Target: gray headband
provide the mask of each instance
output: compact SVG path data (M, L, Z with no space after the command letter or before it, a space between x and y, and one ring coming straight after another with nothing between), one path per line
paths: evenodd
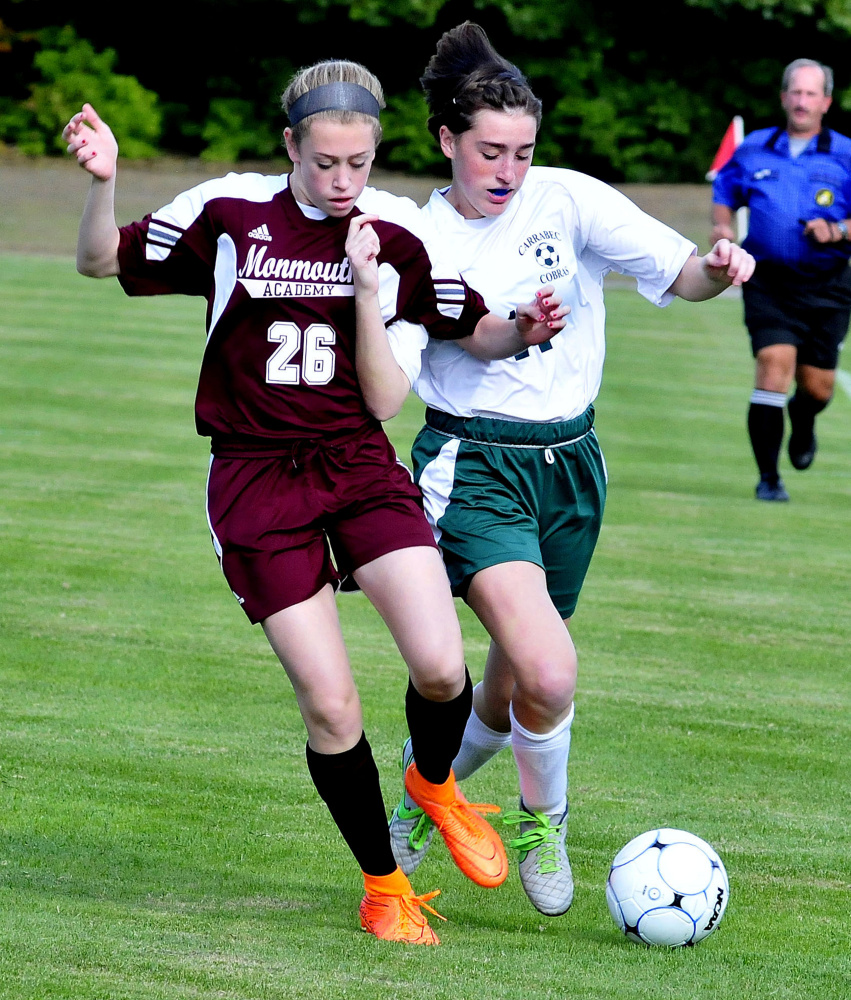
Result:
M308 117L324 111L350 111L362 113L378 119L380 108L378 100L369 90L357 84L345 82L334 82L318 86L298 98L289 109L288 116L293 127Z

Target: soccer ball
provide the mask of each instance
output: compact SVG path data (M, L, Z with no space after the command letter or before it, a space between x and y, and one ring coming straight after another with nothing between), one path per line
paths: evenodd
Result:
M543 267L550 268L556 266L559 262L559 256L555 247L550 244L540 244L535 251L537 262Z
M606 900L614 921L627 938L638 943L672 947L697 944L716 929L725 911L729 895L729 882L723 862L711 846L693 834L679 830L663 828L647 832L631 840L613 859L606 886Z

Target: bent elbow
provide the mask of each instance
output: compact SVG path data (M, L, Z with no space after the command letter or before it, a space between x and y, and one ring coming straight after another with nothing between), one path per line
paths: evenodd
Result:
M79 273L87 277L98 278L114 277L121 273L117 253L108 252L104 253L92 252L87 252L85 248L78 248L76 256L76 268Z
M77 260L76 267L77 272L82 275L87 277L96 278L102 277L97 268L87 261L83 261Z
M78 272L84 276L94 278L102 278L115 277L120 273L118 267L107 263L78 259L76 267Z
M360 358L356 366L362 399L368 412L381 423L393 418L399 413L411 389L411 384L401 368L394 365L381 368L366 364Z
M392 390L385 386L379 392L371 391L364 392L364 402L369 413L380 422L384 422L393 418L401 411L409 390L406 382L403 392L401 386Z
M403 400L397 403L394 401L383 401L382 403L374 405L368 405L367 407L371 415L380 422L385 422L398 415L402 408Z

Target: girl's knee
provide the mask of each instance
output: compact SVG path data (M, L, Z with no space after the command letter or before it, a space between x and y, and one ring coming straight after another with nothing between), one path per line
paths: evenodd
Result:
M525 673L517 679L515 698L519 697L539 714L544 715L560 716L568 710L573 701L576 688L575 660L572 664L541 664L538 669Z
M320 746L331 747L350 744L353 737L359 736L363 727L363 722L360 702L356 696L347 696L331 697L302 708L302 714L311 744L318 750Z
M424 663L411 668L411 679L417 691L425 698L430 701L444 702L454 699L462 692L466 683L466 668L462 659L444 660L438 663Z

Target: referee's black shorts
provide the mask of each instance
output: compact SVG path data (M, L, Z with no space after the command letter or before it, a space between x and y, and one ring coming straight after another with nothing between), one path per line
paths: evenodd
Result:
M777 344L789 344L797 347L797 362L832 371L837 367L839 351L847 333L851 314L851 266L843 266L841 270L815 276L803 275L781 266L760 261L751 279L743 285L745 321L750 337L754 356L763 348Z

